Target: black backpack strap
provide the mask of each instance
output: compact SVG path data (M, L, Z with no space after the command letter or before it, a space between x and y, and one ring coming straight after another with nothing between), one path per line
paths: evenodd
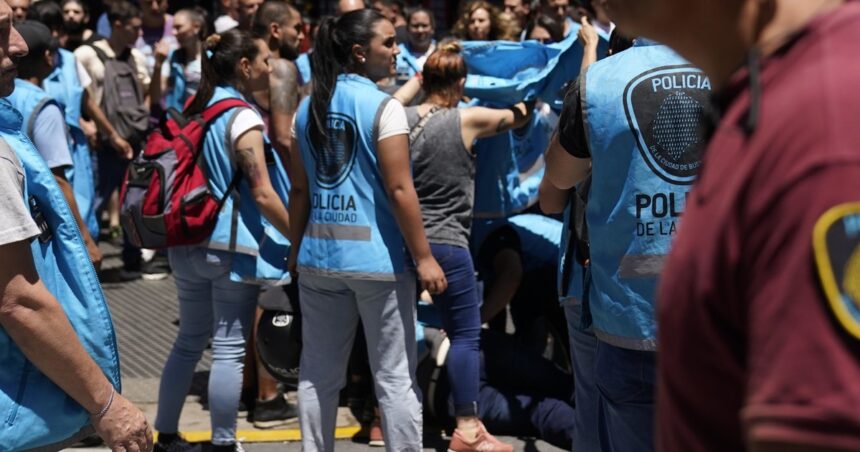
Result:
M409 139L410 144L414 143L416 139L420 136L429 120L439 111L443 108L435 104L424 116L420 118L417 124L410 130Z
M93 49L99 59L103 64L112 59L114 58L109 57L106 53L93 42L94 43L86 44L87 45Z

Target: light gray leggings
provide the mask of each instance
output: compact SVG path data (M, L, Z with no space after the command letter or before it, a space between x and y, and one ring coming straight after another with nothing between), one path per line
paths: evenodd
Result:
M422 428L421 397L416 378L415 306L416 298L414 275L410 274L391 282L342 279L302 274L299 280L303 330L303 342L298 393L303 452L334 451L334 439L339 393L346 383L346 369L359 319L364 327L371 370L374 376L376 392L382 413L382 424L386 448L390 451L420 451L422 447Z

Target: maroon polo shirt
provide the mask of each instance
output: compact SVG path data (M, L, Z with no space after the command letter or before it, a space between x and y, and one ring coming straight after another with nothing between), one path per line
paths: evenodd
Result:
M860 278L860 247L857 239L846 232L860 217L849 218L845 212L860 212L860 180L860 4L851 0L838 10L819 17L778 52L760 61L762 93L758 125L750 134L745 127L751 109L750 80L746 69L735 75L718 100L724 114L707 151L701 175L689 199L673 248L661 277L658 299L659 339L657 409L658 451L742 451L754 440L808 444L860 450L860 339L849 330L860 325L860 300L856 299ZM835 261L844 293L852 296L829 298L822 281ZM828 232L826 244L816 242L813 233L818 224ZM830 220L844 220L845 230L828 227ZM848 307L840 321L834 306Z

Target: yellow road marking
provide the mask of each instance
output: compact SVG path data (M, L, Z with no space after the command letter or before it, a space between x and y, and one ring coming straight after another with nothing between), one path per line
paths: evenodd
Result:
M297 441L301 439L300 429L294 428L292 429L270 430L238 430L236 436L242 443ZM180 433L185 440L192 443L199 442L207 442L211 440L211 431L187 431ZM351 439L356 433L360 431L360 427L356 426L351 426L347 427L339 427L335 429L335 439ZM157 433L154 433L154 440L157 441Z

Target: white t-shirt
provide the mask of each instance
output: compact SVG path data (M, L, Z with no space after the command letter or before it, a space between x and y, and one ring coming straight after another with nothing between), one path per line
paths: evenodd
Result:
M408 135L410 131L406 114L405 109L401 103L392 99L386 105L380 117L377 129L378 142L390 137L398 135ZM294 115L291 130L292 137L296 137L296 132L295 123L297 115Z
M23 198L24 180L24 171L17 156L8 144L0 139L0 193L4 193L0 198L0 246L32 238L40 233L39 228L32 219L30 211Z
M231 147L234 148L238 139L245 133L251 130L255 129L263 131L265 126L263 120L257 112L249 108L242 108L236 115L231 126L230 133Z

